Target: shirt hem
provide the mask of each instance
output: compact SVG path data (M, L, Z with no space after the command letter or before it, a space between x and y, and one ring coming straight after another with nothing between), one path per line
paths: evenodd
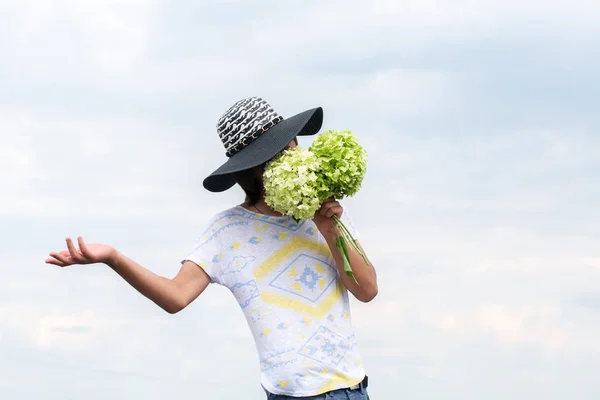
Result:
M342 382L339 386L332 387L325 391L298 392L283 391L280 389L275 388L263 380L261 380L261 384L263 388L272 394L277 395L282 395L296 397L301 396L299 397L316 396L321 395L328 392L341 389L346 389L350 387L358 384L364 380L366 373L363 373L363 377L358 379L355 381L349 381L349 383Z

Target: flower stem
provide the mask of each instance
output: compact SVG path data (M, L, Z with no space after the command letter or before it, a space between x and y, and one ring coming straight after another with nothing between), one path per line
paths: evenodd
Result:
M340 251L343 261L345 274L352 278L357 285L359 284L354 275L351 268L349 254L345 236L343 233L342 228L338 230L339 226L338 227L333 218L331 218L330 221L336 233L339 232L342 234L338 234L335 241L335 245Z
M357 251L367 265L371 265L370 264L366 256L360 247L347 228L339 218L335 214L332 218L336 222L339 229L342 235L346 241L350 242L355 251Z

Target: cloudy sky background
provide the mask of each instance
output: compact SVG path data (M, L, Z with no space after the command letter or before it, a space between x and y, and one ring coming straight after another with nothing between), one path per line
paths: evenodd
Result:
M284 116L319 105L325 109L324 129L352 128L369 152L370 164L363 191L346 202L379 275L380 295L370 304L353 303L354 319L375 399L597 399L600 395L600 190L599 81L600 5L590 0L324 1L54 1L0 0L0 276L0 399L262 399L255 345L235 300L225 288L212 287L186 310L172 317L141 296L104 265L53 268L43 263L49 251L64 249L64 237L82 235L89 242L108 243L155 272L173 277L204 222L223 207L241 202L241 190L214 195L202 189L201 180L224 161L224 154L215 130L216 119L238 98L254 95L265 97Z

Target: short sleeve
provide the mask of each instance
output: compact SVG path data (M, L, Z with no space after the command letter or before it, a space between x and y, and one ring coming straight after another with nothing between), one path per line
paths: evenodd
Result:
M211 279L211 283L217 283L224 286L222 270L221 266L224 262L223 257L224 253L222 249L220 238L218 234L218 230L215 224L208 224L206 230L196 241L193 248L181 262L182 264L186 261L190 261L196 264L204 270L208 274Z
M342 222L347 229L355 240L359 240L359 230L357 229L353 219L352 218L351 212L348 211L348 206L344 203L340 202L344 210L341 219Z

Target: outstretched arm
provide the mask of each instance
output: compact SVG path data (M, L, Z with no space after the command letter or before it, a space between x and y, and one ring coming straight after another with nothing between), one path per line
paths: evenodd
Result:
M104 263L110 267L140 293L152 301L167 312L173 314L179 312L188 305L204 291L210 282L210 278L207 273L195 264L189 261L184 262L176 276L172 279L160 276L145 268L110 246L98 244L92 244L86 245L81 237L78 237L78 249L70 238L66 238L67 250L58 253L50 252L50 258L46 259L46 263L63 267L75 264L81 264Z

